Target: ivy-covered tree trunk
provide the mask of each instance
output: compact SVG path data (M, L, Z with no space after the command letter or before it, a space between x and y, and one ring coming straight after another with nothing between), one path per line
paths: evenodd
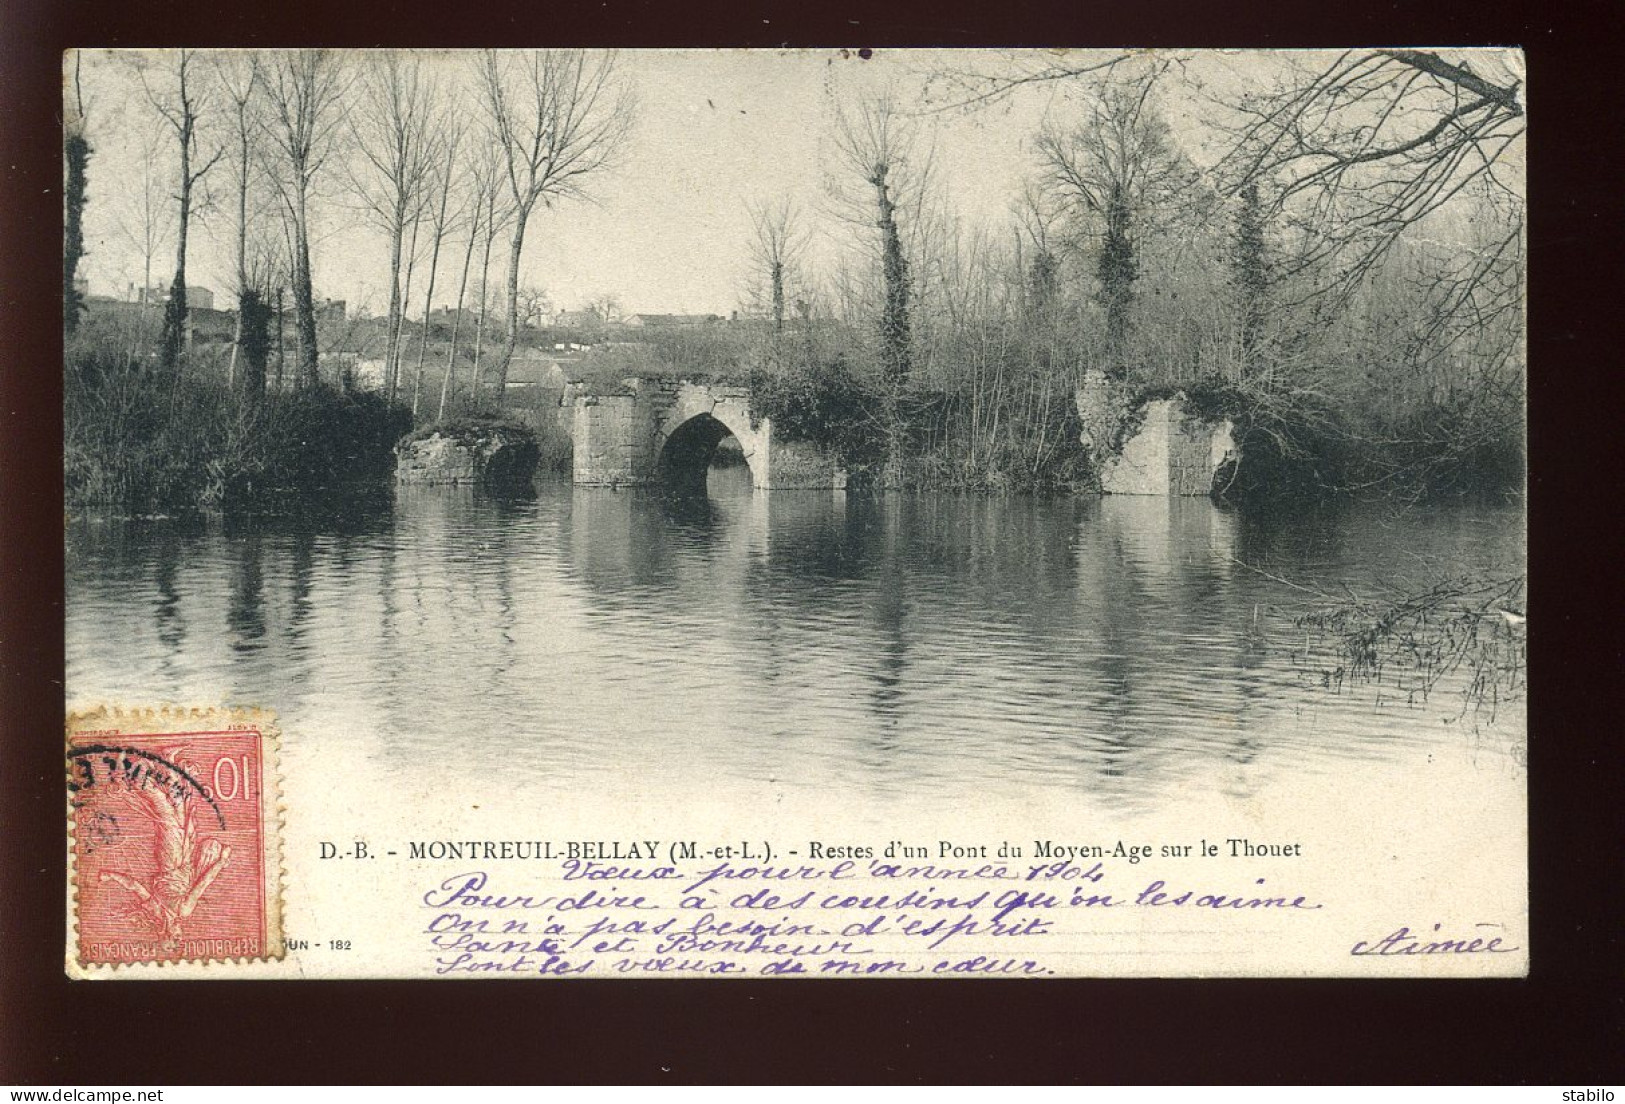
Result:
M781 336L785 326L784 267L783 261L775 259L771 264L770 271L772 316L775 337Z
M236 235L236 258L238 298L238 309L228 369L228 386L235 386L238 379L237 370L239 358L247 357L247 332L244 302L250 291L247 256L247 196L249 177L249 153L247 132L245 128L240 131L241 136ZM263 393L264 375L264 361L262 348L260 389Z
M1239 302L1241 370L1242 377L1255 376L1260 368L1260 349L1268 286L1268 275L1264 236L1264 224L1257 184L1250 181L1240 192L1240 207L1237 214L1233 278Z
M66 176L64 190L65 207L64 218L64 272L63 299L65 332L75 333L84 305L76 289L77 267L85 252L82 231L82 218L87 199L87 173L91 147L82 133L70 133L65 139Z
M160 348L160 363L166 369L174 369L179 365L186 338L188 311L186 288L186 268L189 228L194 185L208 172L214 161L210 161L194 174L193 155L195 143L196 107L188 92L187 75L188 57L184 50L179 56L179 91L177 104L171 109L159 108L176 132L179 152L177 248L175 272L164 317Z
M266 388L270 341L270 325L274 311L257 289L245 288L238 295L239 340L243 361L241 380L242 393L249 403L256 403L263 398Z
M1125 189L1114 181L1107 199L1104 238L1097 271L1100 288L1100 301L1106 312L1106 339L1108 368L1124 369L1134 294L1133 285L1138 273L1132 236L1133 212Z
M190 205L189 169L183 148L182 163L182 189L181 193L176 268L164 314L160 348L160 363L166 369L173 369L178 365L184 344L187 321L186 262Z
M877 223L882 235L882 267L884 297L880 327L884 396L883 417L885 425L886 455L881 483L886 489L902 486L902 467L905 438L900 401L911 373L910 291L907 261L903 253L895 212L885 173L882 169L871 179L877 191L878 218Z
M173 369L179 363L181 351L184 345L187 313L184 261L177 269L165 308L161 342L160 363L167 369Z
M303 194L299 198L295 230L295 249L293 279L293 290L298 361L298 384L303 388L316 388L320 383L318 346L311 272L307 214Z
M911 338L908 265L903 253L893 202L884 176L876 179L879 213L878 225L882 233L884 298L881 326L883 367L889 383L897 390L906 384L911 371Z
M1034 319L1045 319L1052 311L1059 292L1059 263L1054 253L1046 249L1040 249L1034 256L1027 273L1027 303L1030 316Z
M279 393L283 388L285 364L285 317L283 288L278 287L276 291L274 312L276 354L274 384Z

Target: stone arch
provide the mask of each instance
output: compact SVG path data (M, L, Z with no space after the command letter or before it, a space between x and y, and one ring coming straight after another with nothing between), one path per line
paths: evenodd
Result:
M656 459L656 478L662 486L682 493L704 495L706 488L707 473L718 446L726 437L733 436L739 440L752 474L754 484L761 485L761 459L752 447L753 442L734 428L724 412L714 410L695 413L674 426L659 442Z
M749 388L741 384L695 383L688 380L631 378L609 394L593 394L577 383L567 393L575 482L584 485L625 486L658 483L703 493L706 472L717 445L730 434L738 440L756 489L843 489L847 478L836 459L810 444L775 441L771 421L756 414Z

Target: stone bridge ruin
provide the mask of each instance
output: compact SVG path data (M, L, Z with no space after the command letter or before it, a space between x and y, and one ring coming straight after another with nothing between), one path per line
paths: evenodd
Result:
M1134 405L1124 387L1098 371L1088 371L1074 397L1082 425L1082 443L1090 449L1098 464L1102 492L1109 495L1206 496L1214 492L1222 472L1232 471L1239 454L1234 425L1227 419L1207 420L1191 414L1183 393Z
M775 440L772 421L753 410L749 388L742 384L698 382L677 378L632 377L612 391L593 389L579 382L569 383L561 401L561 422L573 441L573 477L576 484L619 486L659 485L681 493L705 493L707 471L719 444L730 435L737 439L757 489L838 489L846 486L846 474L833 457L806 443Z

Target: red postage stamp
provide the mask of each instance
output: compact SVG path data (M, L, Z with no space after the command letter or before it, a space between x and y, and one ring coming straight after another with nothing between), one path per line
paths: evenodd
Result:
M94 977L98 967L279 958L282 954L278 788L276 773L277 733L267 713L239 710L121 711L103 709L69 717L67 747L69 806L69 973Z

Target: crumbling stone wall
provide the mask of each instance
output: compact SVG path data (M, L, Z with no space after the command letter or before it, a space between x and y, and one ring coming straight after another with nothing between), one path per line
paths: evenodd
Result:
M1130 412L1131 396L1122 381L1110 378L1101 370L1086 371L1076 392L1075 400L1082 426L1081 440L1098 462L1109 453L1115 453L1119 445L1119 437Z
M499 486L521 484L531 480L539 460L539 451L534 434L524 427L515 425L479 425L438 432L419 438L408 438L396 445L396 476L400 483L427 485L468 485Z
M1083 427L1083 441L1097 461L1102 493L1130 495L1205 496L1212 492L1215 473L1237 452L1233 426L1228 420L1212 423L1190 414L1183 395L1150 401L1134 409L1125 387L1097 372L1089 372L1078 389L1076 399Z

